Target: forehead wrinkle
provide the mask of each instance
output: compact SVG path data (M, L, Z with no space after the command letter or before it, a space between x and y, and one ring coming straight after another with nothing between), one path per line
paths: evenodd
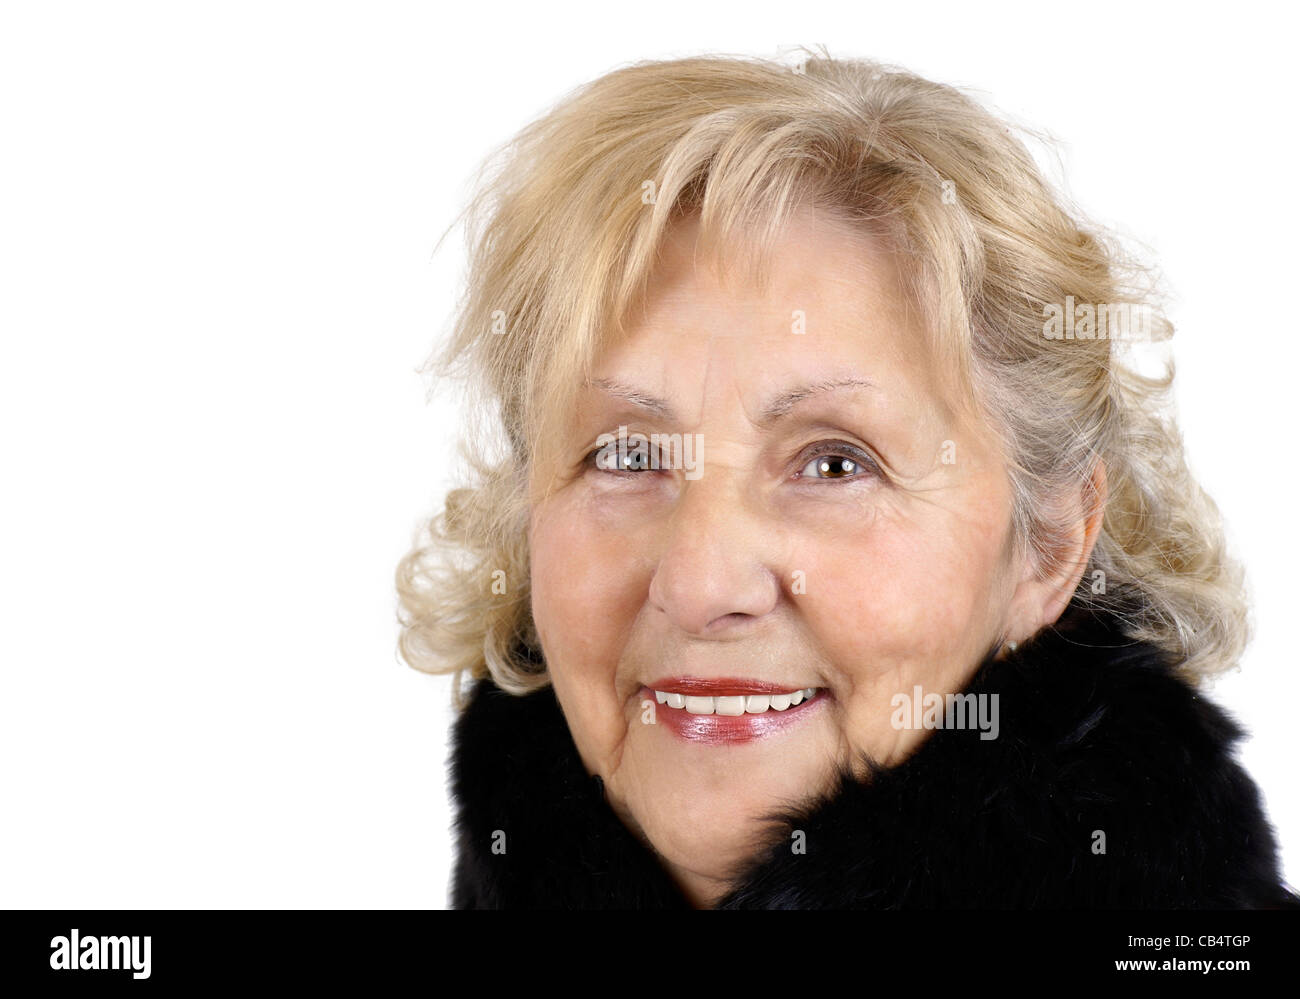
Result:
M791 387L779 393L766 404L756 422L760 427L766 427L786 416L800 403L811 397L835 392L846 388L863 389L873 389L877 386L867 379L852 375L829 378ZM677 416L673 407L667 400L651 395L615 379L597 378L588 383L609 394L655 414L670 422L677 422Z

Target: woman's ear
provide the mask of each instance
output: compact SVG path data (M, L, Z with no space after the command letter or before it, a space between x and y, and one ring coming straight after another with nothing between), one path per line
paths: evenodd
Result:
M1046 578L1039 578L1036 568L1037 556L1032 552L1026 553L1022 572L1008 608L1004 631L1005 640L1022 642L1058 619L1067 607L1077 588L1099 536L1108 494L1106 471L1103 460L1098 459L1089 480L1075 496L1061 498L1066 510L1068 529L1062 532L1055 556L1055 571Z

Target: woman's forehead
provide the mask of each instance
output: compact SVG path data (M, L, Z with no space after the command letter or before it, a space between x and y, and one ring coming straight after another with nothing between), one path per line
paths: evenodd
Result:
M706 278L697 287L681 281L672 288L669 302L662 299L602 346L589 373L579 376L583 400L590 405L620 403L645 415L680 425L686 413L710 402L738 401L759 422L764 424L802 398L829 394L843 398L871 391L880 399L911 410L933 409L950 416L959 390L954 373L941 370L918 312L898 300L893 290L865 279L857 284L819 281L783 298L755 291L718 294L715 282Z
M708 230L698 215L675 220L665 231L647 281L647 296L637 304L644 309L660 302L673 302L685 293L698 298L705 289L716 297L734 300L769 299L783 301L819 294L838 285L845 296L862 287L900 297L904 294L899 261L883 237L863 225L851 223L810 204L798 207L779 221L754 219L750 224L724 228L721 221Z

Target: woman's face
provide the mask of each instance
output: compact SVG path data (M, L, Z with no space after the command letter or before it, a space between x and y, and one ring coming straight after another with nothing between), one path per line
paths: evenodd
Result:
M634 315L629 338L608 350L574 417L554 493L534 507L530 534L532 610L556 693L585 766L604 779L608 800L632 830L640 830L696 904L709 904L726 891L725 875L762 845L760 818L828 790L838 767L861 773L860 752L886 765L900 761L927 733L923 728L895 728L896 694L958 692L999 637L1023 637L1025 570L1011 555L1011 496L1004 466L986 428L956 424L926 352L918 316L907 306L896 265L864 235L802 215L785 231L766 292L742 284L727 290L691 262L696 225L685 222L672 233L644 311ZM601 434L617 435L690 434L696 450L659 448L667 467L637 469L636 458L653 450L630 446L632 468L589 458ZM808 689L815 695L779 711L783 694Z

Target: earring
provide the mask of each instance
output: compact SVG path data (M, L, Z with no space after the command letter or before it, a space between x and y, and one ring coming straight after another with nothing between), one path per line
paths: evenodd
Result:
M1015 652L1019 644L1015 641L1008 641L1005 645L1005 649L1010 652Z

